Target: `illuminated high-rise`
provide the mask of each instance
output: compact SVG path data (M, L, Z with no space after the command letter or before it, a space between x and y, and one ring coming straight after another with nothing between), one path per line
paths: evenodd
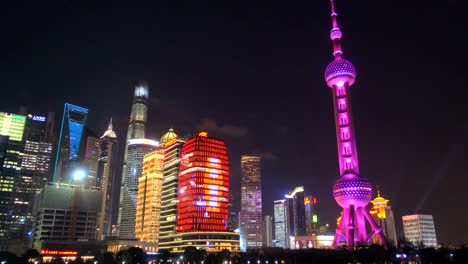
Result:
M121 186L120 202L118 222L119 228L119 238L134 238L135 234L135 222L137 201L138 185L138 179L142 174L142 167L144 155L153 150L158 146L158 142L150 139L129 139L127 146L128 149L125 176L123 180L123 186Z
M82 167L86 168L87 174L87 180L85 186L89 188L96 188L100 189L100 185L97 181L97 177L99 164L99 158L101 146L101 141L100 137L93 132L89 127L85 127L83 135L83 145L81 149L81 152L79 156Z
M178 195L177 191L179 178L179 172L181 149L185 141L176 134L172 128L160 138L160 147L164 149L164 161L162 190L159 235L159 249L169 249L172 240L173 241L177 231L176 229L177 225L177 211Z
M87 119L88 109L68 103L65 103L62 119L55 162L53 181L56 182L72 182L72 173L80 164L78 163L83 134L84 127Z
M382 229L383 234L387 240L388 244L392 244L396 247L398 242L396 232L394 217L393 211L389 205L386 204L390 201L380 196L380 190L377 190L377 197L370 201L373 205L372 209L371 209L370 213L373 217L374 221L377 222ZM380 242L378 238L374 236L374 243L378 243Z
M324 75L327 84L331 89L333 97L339 168L339 177L335 182L333 188L333 195L336 201L343 209L342 216L335 233L334 246L338 248L342 239L344 239L349 250L354 250L355 244L367 244L371 242L372 235L369 235L366 229L366 222L370 224L372 230L372 234L377 234L382 241L384 241L380 227L375 222L370 215L366 207L371 199L372 193L372 187L369 181L360 175L358 160L356 140L355 139L353 117L351 110L350 87L354 84L356 77L356 70L353 64L342 57L341 40L342 34L337 22L337 14L334 7L334 0L330 0L332 12L331 11L332 25L330 37L333 43L333 52L334 60L327 65Z
M26 221L22 218L16 217L18 215L17 211L13 212L15 208L14 196L21 174L21 163L24 150L23 134L26 121L26 117L25 116L2 112L0 112L0 250L6 250L8 245L9 239L21 230L11 230L16 229L14 224L18 221Z
M141 165L139 166L140 172L136 173L135 168L139 167L129 168L132 162L131 160L135 161L135 157L129 157L130 146L130 142L133 142L133 149L135 149L135 140L142 141L145 137L145 130L147 118L147 114L149 94L148 85L144 82L139 82L135 87L133 97L132 105L127 133L125 149L121 182L120 202L117 220L118 229L117 234L123 238L132 238L134 235L134 221L129 218L134 218L135 214L136 198L136 193L138 182L138 177L141 176ZM137 155L140 165L144 156ZM131 221L130 223L122 223L122 218ZM134 206L125 209L125 207L129 207L132 201L134 201ZM143 155L146 153L154 148L144 151ZM128 216L122 216L122 214L128 214ZM122 228L124 229L122 234L121 232Z
M313 196L306 196L304 199L305 210L306 230L306 235L310 236L311 235L317 234L318 217L317 210L317 198Z
M262 226L262 199L261 176L261 158L256 156L251 156L243 155L241 158L241 202L240 221L241 241L246 244L241 245L243 251L251 249L261 248L263 244L262 233L263 235Z
M273 219L271 215L265 215L263 219L263 247L272 247L274 238L273 237Z
M417 247L437 247L437 241L435 228L433 216L431 215L416 214L414 215L408 215L402 216L405 240L408 241Z
M274 200L274 214L273 218L274 224L274 246L282 248L289 248L289 217L288 207L285 199L280 200Z
M211 252L216 252L226 249L232 252L239 252L239 234L227 231L229 192L229 165L226 146L223 141L209 137L206 132L201 132L198 136L188 139L182 147L181 161L179 171L177 217L177 234L168 237L172 240L166 243L166 247L172 252L183 252L188 245Z
M158 148L145 155L143 162L143 168L142 175L138 180L138 190L136 216L135 236L138 240L155 244L152 251L157 251L157 243L159 242L160 226L161 199L162 193L163 174L164 152L164 148Z
M117 140L117 136L113 129L112 120L111 118L108 128L100 138L100 148L96 183L103 194L101 205L101 216L99 224L98 237L99 240L103 239L107 236L111 235L111 230L115 206L113 197L119 193L120 188L120 184L117 184L116 179Z
M288 207L289 231L289 236L306 236L306 218L305 199L304 190L303 186L297 186L291 193L286 194L285 199L286 197L286 203Z

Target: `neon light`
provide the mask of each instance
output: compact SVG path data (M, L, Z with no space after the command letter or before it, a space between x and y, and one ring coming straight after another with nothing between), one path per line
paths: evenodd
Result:
M337 84L338 87L342 87L344 85L344 81L338 81Z
M42 255L77 255L78 253L78 251L72 250L54 250L44 249L40 251L41 256Z
M206 132L200 132L198 135L202 137L207 137L208 135L208 133Z

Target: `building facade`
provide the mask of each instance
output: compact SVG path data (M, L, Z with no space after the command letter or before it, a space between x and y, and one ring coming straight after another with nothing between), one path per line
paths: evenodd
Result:
M263 247L272 247L274 238L273 237L273 219L271 215L265 215L263 219Z
M56 154L54 169L53 180L55 182L64 182L68 183L72 181L72 175L77 166L81 166L79 159L80 149L82 145L83 131L87 119L88 109L68 103L65 103L62 119L58 143L58 148Z
M261 248L263 244L262 233L263 235L262 227L262 200L261 177L261 158L256 156L249 156L243 155L241 158L241 195L240 228L243 244L242 250Z
M179 138L172 128L162 136L160 140L160 147L164 148L163 176L160 219L159 242L159 249L169 249L172 242L177 232L177 215L178 193L177 191L179 179L179 170L181 153L181 149L185 141L184 139Z
M420 247L437 247L437 241L436 234L433 217L432 215L414 214L416 215L408 215L402 216L405 240L411 242L415 246Z
M100 137L93 132L89 127L85 127L85 131L83 137L83 144L80 155L79 154L79 159L81 163L81 167L85 169L87 173L87 181L85 186L88 188L96 188L100 189L100 186L97 181L97 177L99 164L99 159L101 147L101 141Z
M34 232L34 246L37 250L41 250L44 242L61 241L95 241L97 238L97 231L100 214L100 209L101 203L95 201L100 201L102 194L100 190L95 190L85 189L78 185L57 184L47 185L42 189L37 198L37 203L34 210L35 221Z
M184 144L181 151L181 159L179 173L177 215L177 234L168 237L171 241L166 243L166 247L172 252L183 252L188 245L211 252L218 252L224 249L234 252L239 252L239 234L227 231L229 192L229 165L226 146L223 141L209 137L206 132L201 132L196 136L187 140Z
M377 197L370 201L374 205L370 212L371 215L376 223L382 228L382 232L387 241L388 244L397 247L397 242L398 242L395 225L394 216L391 206L386 205L390 201L382 197L381 197L379 189L377 192ZM379 238L374 236L374 243L380 243Z
M306 235L309 236L318 234L318 219L317 208L318 200L316 197L312 196L306 196L304 199L305 212L306 230Z
M274 200L274 214L273 218L274 224L274 247L289 248L289 212L287 204L285 199L280 200Z
M136 215L135 236L138 240L153 243L156 247L159 241L161 204L163 174L164 148L158 148L145 155L143 162L143 168L142 175L138 180L138 193Z
M136 211L138 187L138 179L142 174L142 167L144 155L153 150L158 146L158 141L147 139L129 139L127 145L127 156L125 176L123 180L123 185L121 188L120 202L118 223L119 227L119 238L135 238L135 225Z
M305 197L304 190L303 186L298 186L291 192L286 195L286 202L289 209L288 211L289 227L289 236L306 236L306 216Z
M117 185L115 177L116 177L117 142L117 136L113 129L112 120L111 118L108 128L100 139L100 148L96 183L100 190L102 191L103 195L101 203L101 218L99 224L98 239L100 240L111 235L111 230L114 217L114 208L115 208L113 196L119 195L120 188L119 190L120 185Z

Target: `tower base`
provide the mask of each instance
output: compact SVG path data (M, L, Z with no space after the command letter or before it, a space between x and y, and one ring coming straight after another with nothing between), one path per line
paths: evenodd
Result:
M339 247L342 236L346 237L345 238L346 244L349 250L354 250L355 246L362 245L366 245L372 242L372 238L375 234L381 240L382 245L386 246L384 237L381 229L375 222L368 212L365 207L355 207L351 204L349 208L344 208L335 233L334 241L333 243L334 247ZM371 227L371 232L367 235L366 225L366 221Z

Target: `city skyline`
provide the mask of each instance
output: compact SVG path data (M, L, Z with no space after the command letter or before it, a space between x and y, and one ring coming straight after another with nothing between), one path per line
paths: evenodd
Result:
M76 16L87 12L87 4L58 5L53 8L72 15L67 18L54 15L48 20L40 16L38 25L51 30L42 37L27 29L23 39L32 41L33 47L26 46L14 31L32 23L30 18L21 23L15 20L8 26L7 41L1 45L2 50L11 52L3 67L5 96L12 99L3 103L1 110L16 113L22 104L32 113L52 111L59 117L64 103L68 102L89 108L89 125L100 134L105 131L109 118L114 116L116 132L121 142L127 126L134 83L140 80L148 81L151 96L148 113L148 138L158 138L172 126L182 136L205 129L213 136L225 139L232 162L232 188L238 189L240 176L240 154L253 152L264 157L262 174L269 180L264 182L264 214L273 214L272 201L297 185L303 185L320 199L324 223L333 224L340 211L329 190L338 175L337 169L330 96L321 76L329 57L327 0L282 9L273 3L268 9L253 8L251 15L243 9L228 10L221 7L186 7L179 12L167 8L152 17L146 12L139 13L147 23L147 31L132 33L130 29L139 27L141 22L134 21L120 33L133 42L119 43L119 30L108 32L108 39L98 37L95 48L74 43L79 38L88 43L107 25L122 29L119 21L103 22L99 17L106 6L90 5L92 21L84 21ZM467 126L461 121L465 113L462 97L456 97L462 78L452 75L451 67L462 58L453 58L445 39L460 30L457 1L420 6L415 3L396 4L383 10L376 3L340 1L338 12L345 28L346 54L359 68L353 98L362 174L374 185L382 186L398 220L402 215L418 213L435 215L439 241L456 243L467 240L468 232L456 229L468 220L468 213L456 211L457 205L468 201L462 188L466 184L462 162L468 158L462 151L468 142L463 136ZM69 32L51 22L75 23ZM81 28L97 21L97 29L85 34ZM43 55L52 60L41 70ZM180 23L167 14L188 18ZM195 105L184 98L191 96L199 99ZM127 14L124 9L112 9L119 15ZM402 224L397 221L398 235L402 235ZM68 47L62 51L52 50L61 45ZM174 36L166 27L182 34ZM59 44L50 43L49 39L61 40ZM395 14L402 20L393 24ZM238 15L232 20L226 19L231 14ZM197 17L199 11L208 19ZM93 51L103 51L94 58ZM134 41L139 36L147 41ZM52 46L42 51L45 43ZM113 58L122 52L122 59ZM412 16L420 12L418 20ZM367 10L380 10L376 14ZM76 80L67 84L67 79Z

